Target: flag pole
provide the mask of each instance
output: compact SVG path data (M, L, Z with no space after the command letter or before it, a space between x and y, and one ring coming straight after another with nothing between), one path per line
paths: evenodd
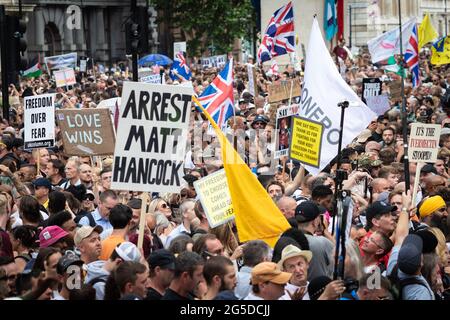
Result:
M405 185L405 193L410 189L410 179L409 168L408 151L407 128L407 115L405 99L404 86L404 80L405 74L403 69L401 73L401 84L402 106L401 108L402 112L402 130L403 136L404 158ZM402 1L398 0L399 14L399 27L400 47L401 67L404 68L403 46L402 41L402 33L401 10L401 2Z

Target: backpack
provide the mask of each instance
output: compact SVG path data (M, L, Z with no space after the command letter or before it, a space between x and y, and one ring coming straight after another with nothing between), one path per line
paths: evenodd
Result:
M77 215L74 220L76 224L77 223L78 224L80 220L84 217L87 217L89 221L89 224L91 227L95 227L97 225L94 218L91 213L89 213L85 214Z
M392 285L391 292L393 295L395 300L403 300L402 293L404 288L409 285L413 285L414 284L423 286L427 288L427 287L423 282L418 279L414 278L408 278L400 280L398 276L398 265L395 265L391 273L388 277Z
M87 284L92 286L93 288L95 284L100 283L106 283L106 280L102 277L104 276L98 276L100 277L96 277L90 280Z

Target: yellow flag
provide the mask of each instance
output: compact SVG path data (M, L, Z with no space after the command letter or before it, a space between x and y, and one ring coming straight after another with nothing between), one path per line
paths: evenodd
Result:
M429 42L432 42L436 40L438 36L437 32L433 26L430 19L429 14L426 14L426 15L423 20L419 27L418 32L418 40L419 42L418 47L419 51L423 46Z
M431 48L432 54L431 58L430 60L431 64L436 65L449 64L450 62L450 37L443 37L436 41Z
M266 191L246 164L235 150L206 110L202 106L194 95L193 100L203 112L210 122L214 129L220 143L222 152L222 159L227 179L235 215L235 220L237 228L239 239L242 242L259 239L264 241L273 248L280 235L285 231L291 227L286 219L270 197Z

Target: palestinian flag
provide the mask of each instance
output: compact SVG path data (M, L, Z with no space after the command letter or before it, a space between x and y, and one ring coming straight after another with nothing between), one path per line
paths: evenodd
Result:
M387 71L396 73L397 74L401 76L404 72L404 68L401 67L397 62L394 56L392 56L387 59L386 59L373 64L377 67L380 68L381 68Z
M42 71L39 63L37 63L31 67L23 72L22 76L24 77L33 78L39 77L42 73Z

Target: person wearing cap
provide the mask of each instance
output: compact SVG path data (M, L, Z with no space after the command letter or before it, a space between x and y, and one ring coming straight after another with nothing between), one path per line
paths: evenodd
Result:
M310 264L308 275L308 280L310 281L314 278L320 276L331 276L333 271L332 260L333 262L334 243L326 237L321 235L316 235L317 232L323 230L322 216L319 207L312 201L308 200L300 203L296 208L296 213L295 217L298 224L298 228L305 233L305 235L308 240L312 257Z
M95 196L94 194L89 188L83 196L81 204L81 210L86 211L84 212L90 213L94 211L95 209L95 202L94 204Z
M434 300L435 298L433 291L428 283L421 273L421 271L423 264L423 257L422 253L423 249L423 239L418 235L414 234L410 234L404 238L404 240L400 246L394 247L389 261L389 265L397 265L397 276L400 282L401 292L400 292L402 300Z
M111 234L106 238L102 242L102 251L100 255L99 259L103 260L107 260L117 245L127 240L127 235L128 235L132 217L132 210L127 206L119 203L113 207L110 211L109 220L113 228Z
M90 263L98 260L101 252L101 248L100 234L102 231L102 227L100 226L93 227L89 226L83 226L78 228L75 234L74 241L75 245L78 249L80 253L80 258L86 265Z
M203 258L198 254L194 252L185 251L179 254L175 260L175 264L174 277L170 285L166 290L161 300L182 300L180 301L194 300L193 292L197 289L200 284L205 281L203 274L204 262Z
M281 255L281 259L278 263L278 267L283 271L292 273L292 276L286 285L285 289L286 293L279 300L310 300L307 290L308 285L308 281L307 281L309 264L312 258L312 252L308 250L302 250L294 245L290 244L284 248Z
M429 227L435 227L441 229L445 235L446 230L446 226L447 216L448 216L446 203L441 196L437 195L430 197L426 198L419 206L418 210L421 222Z
M58 226L48 226L41 231L39 235L39 244L40 248L52 247L60 249L62 251L66 250L70 245L69 237L69 233L64 230Z
M53 296L52 300L69 300L69 296L71 289L67 287L70 283L73 287L78 282L81 286L82 280L83 282L81 269L83 262L78 256L72 253L67 253L59 259L56 268L57 273L59 277L59 282L61 285L60 291L53 291Z
M254 119L251 124L251 127L256 130L261 129L265 129L267 124L269 123L269 119L266 116L262 115L257 115Z
M388 203L380 201L374 201L366 210L366 229L368 232L366 236L368 237L373 232L378 231L390 237L394 231L396 227L396 220L393 216L393 213L397 212L398 208L395 206L393 206Z
M86 265L87 275L86 273L85 283L92 285L96 290L96 300L103 300L106 281L111 272L115 270L123 261L127 261L142 262L142 257L138 248L133 243L125 241L127 242L123 242L116 247L112 253L109 259L105 261L99 260L92 262Z
M35 197L38 201L41 206L41 208L45 209L46 214L47 213L49 198L48 199L49 194L52 189L52 185L50 181L48 179L44 178L37 178L33 183L33 185L35 189Z
M202 299L205 300L238 300L233 291L235 289L237 281L236 278L236 270L232 261L228 258L224 256L214 256L206 261L203 271L207 287L207 290Z
M252 290L244 300L277 300L285 294L285 287L292 275L291 273L283 272L275 262L263 262L253 267L251 274L251 278Z
M150 254L147 260L149 267L149 282L147 288L147 294L145 300L160 300L164 294L166 289L169 287L174 277L175 263L175 256L169 251L164 249L160 249L155 251Z

